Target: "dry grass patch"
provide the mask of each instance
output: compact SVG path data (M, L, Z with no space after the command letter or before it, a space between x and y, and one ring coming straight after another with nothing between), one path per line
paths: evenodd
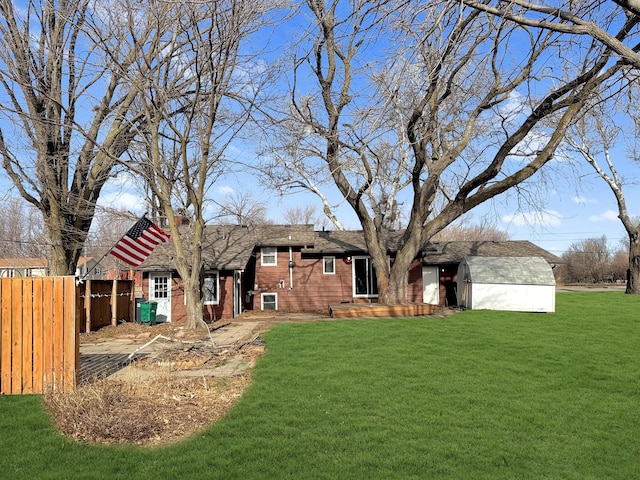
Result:
M45 402L58 428L66 435L82 441L105 443L126 443L142 445L154 445L176 441L192 434L222 417L240 397L250 379L249 373L227 378L182 378L172 373L150 377L146 380L134 382L124 380L103 379L82 387L71 393L63 394L48 394L44 396Z

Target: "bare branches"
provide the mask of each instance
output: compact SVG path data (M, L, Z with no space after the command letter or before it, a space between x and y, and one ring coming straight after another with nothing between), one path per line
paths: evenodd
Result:
M639 45L627 45L623 42L630 37L629 33L640 23L639 6L635 1L615 1L621 8L618 12L612 11L612 6L610 2L604 2L600 5L594 7L590 5L572 2L558 7L517 0L493 7L490 1L484 2L472 0L464 0L465 4L473 8L524 26L528 26L560 33L592 37L620 56L622 62L640 69ZM622 13L626 16L626 20L620 30L611 34L607 28L613 24L612 18L617 13Z

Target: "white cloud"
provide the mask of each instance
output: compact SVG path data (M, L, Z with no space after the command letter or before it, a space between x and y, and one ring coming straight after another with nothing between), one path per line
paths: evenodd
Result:
M144 213L145 203L141 197L129 192L114 192L101 195L98 204L102 206L118 210L127 210L136 213Z
M595 222L612 221L619 221L618 212L611 210L607 210L597 215L589 216L589 221Z
M231 195L233 194L235 190L234 191L233 187L226 185L227 186L223 185L218 187L218 193L222 195Z
M522 212L503 216L502 221L506 223L511 223L518 227L527 226L556 226L560 224L563 217L559 212L552 210L542 210L544 211Z
M574 203L582 205L591 204L596 204L599 202L595 199L589 198L587 198L583 196L575 196L571 199L573 203Z

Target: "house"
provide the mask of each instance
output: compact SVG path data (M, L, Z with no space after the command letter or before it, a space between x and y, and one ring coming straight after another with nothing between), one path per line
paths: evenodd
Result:
M85 256L79 258L77 264L75 272L75 276L84 279L89 279L93 280L98 279L102 279L104 276L101 268L97 261L92 257L83 257Z
M48 275L48 262L46 258L0 258L0 277L6 278L23 277L43 277Z
M378 295L376 275L361 231L314 231L313 225L260 225L254 226L210 225L205 227L202 250L205 269L204 286L204 316L207 320L230 319L247 310L325 311L330 304L377 302ZM468 255L507 257L512 256L540 256L550 263L559 262L558 258L528 242L448 242L440 244L428 244L412 263L409 271L407 302L457 305L456 286L458 264ZM179 321L186 318L184 291L181 281L171 263L175 253L172 242L158 246L139 268L142 279L142 294L146 300L157 302L157 321ZM389 259L391 263L402 237L402 231L390 232L387 242ZM186 236L190 226L182 225Z
M459 298L459 305L464 308L475 309L503 310L529 312L540 312L551 313L555 311L555 280L551 266L541 257L493 257L467 256L459 265L457 274Z

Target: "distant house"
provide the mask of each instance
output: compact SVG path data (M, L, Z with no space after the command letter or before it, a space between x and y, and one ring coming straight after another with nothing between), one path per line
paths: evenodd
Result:
M80 257L77 263L75 274L79 278L95 280L93 279L103 279L104 275L99 264L97 262L93 257Z
M46 258L0 258L0 277L6 278L27 277L43 277L48 275L48 262Z
M361 231L314 231L313 225L262 225L256 226L210 225L205 228L203 243L203 259L205 268L204 289L204 317L208 319L230 319L248 310L325 311L330 304L353 302L377 302L378 296L376 275ZM407 301L431 303L437 305L457 305L457 267L464 257L470 255L506 257L542 257L551 265L561 260L529 242L508 242L454 242L427 244L413 262L408 275ZM142 275L142 293L145 299L158 303L157 321L178 321L186 318L185 298L181 280L171 263L175 254L172 242L158 246L139 268ZM387 245L389 261L393 262L403 231L390 232ZM186 236L189 226L184 226Z

